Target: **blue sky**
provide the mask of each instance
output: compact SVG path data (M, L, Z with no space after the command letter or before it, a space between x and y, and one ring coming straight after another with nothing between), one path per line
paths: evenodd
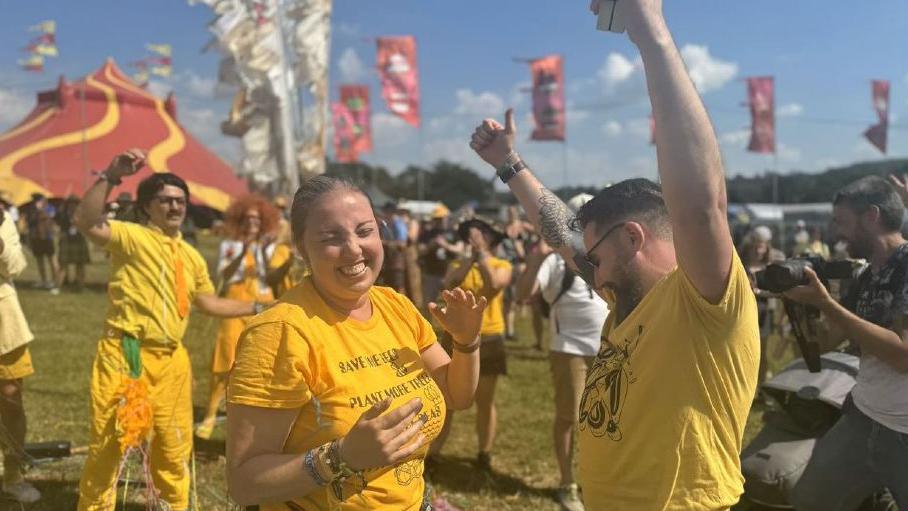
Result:
M386 165L395 173L410 163L428 163L444 157L490 173L466 145L473 128L484 116L500 116L505 106L514 105L524 141L530 130L528 96L519 90L529 84L529 68L510 59L558 53L564 55L569 108L568 144L522 142L519 148L530 164L552 187L564 183L598 185L627 177L655 175L655 155L648 143L648 107L637 53L625 37L597 32L585 0L460 0L452 3L423 0L335 0L333 21L331 85L357 81L371 85L376 150L363 159ZM777 81L779 169L817 171L829 166L882 158L860 135L873 121L869 80L891 79L893 126L890 136L890 156L908 157L908 63L904 58L908 28L908 3L895 0L877 0L858 10L849 2L770 0L751 2L736 0L666 1L666 15L714 120L730 175L758 173L773 166L773 158L746 153L748 113L741 105L745 98L744 76L773 74ZM34 90L52 85L61 73L73 79L97 68L110 55L123 65L142 56L146 42L173 44L176 76L153 84L154 92L176 89L180 122L230 162L240 157L237 142L219 134L219 124L228 110L227 98L214 94L218 54L199 52L210 38L205 26L213 16L205 5L190 6L183 0L88 0L82 1L1 0L0 39L0 130L19 120L34 104ZM419 43L423 129L412 129L386 112L373 68L375 49L370 37L412 33ZM19 71L15 63L29 37L25 27L48 18L57 19L61 58L50 59L43 76Z

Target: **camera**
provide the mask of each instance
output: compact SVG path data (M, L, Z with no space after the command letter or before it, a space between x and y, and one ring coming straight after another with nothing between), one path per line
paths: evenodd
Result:
M854 277L859 267L852 261L828 261L818 256L803 256L768 265L764 270L756 273L757 288L775 293L781 293L798 286L807 284L808 280L805 269L810 268L816 273L822 283L831 280L849 279Z

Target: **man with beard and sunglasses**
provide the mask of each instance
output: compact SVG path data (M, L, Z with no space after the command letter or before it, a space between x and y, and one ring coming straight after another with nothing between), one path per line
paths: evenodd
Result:
M470 145L512 190L548 244L606 299L612 311L605 323L600 351L588 373L579 409L579 480L586 509L657 510L728 510L744 493L739 457L745 425L756 386L760 344L756 302L746 272L735 251L729 229L724 172L715 132L663 17L661 0L624 0L617 3L618 15L625 20L629 38L640 50L653 109L658 165L662 186L645 179L628 179L605 189L578 211L575 222L583 237L569 229L571 214L567 206L534 177L515 149L516 128L512 111L507 111L505 126L488 118L474 132ZM599 0L590 7L598 14Z
M190 191L185 181L171 173L154 173L138 184L136 207L144 223L134 223L109 220L104 212L106 199L115 186L144 167L146 158L144 151L133 149L116 156L94 185L87 191L74 216L75 226L91 241L111 253L111 267L108 285L109 307L94 361L91 383L91 441L79 488L79 510L114 510L117 474L122 454L117 413L123 383L138 379L147 389L154 434L148 450L151 477L162 501L172 510L186 510L189 505L189 458L192 447L192 386L189 356L181 341L188 323L191 303L207 314L225 318L251 315L263 310L263 304L217 297L210 279L206 263L201 254L183 239L180 230L186 215Z
M844 405L842 417L816 444L807 468L793 491L792 500L797 510L849 511L857 509L865 499L887 486L900 509L908 509L908 320L908 243L901 233L905 208L897 189L880 177L872 176L858 180L839 191L833 201L833 224L839 235L847 244L851 258L867 260L869 264L844 292L839 303L834 300L813 271L808 269L809 284L794 289L785 294L788 299L819 308L831 331L823 343L825 348L832 349L847 339L861 350L861 362L855 385Z

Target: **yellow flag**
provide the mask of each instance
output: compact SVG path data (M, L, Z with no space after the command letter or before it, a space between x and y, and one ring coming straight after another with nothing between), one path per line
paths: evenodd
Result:
M151 69L151 73L158 76L166 77L170 77L172 73L172 66L152 66Z
M58 57L58 49L56 45L38 44L33 48L33 52L39 55L50 57Z
M55 20L48 20L40 23L36 25L29 27L29 31L35 31L42 32L46 34L55 34L56 30L56 24Z
M149 74L146 70L141 70L133 75L133 79L137 84L142 85L146 84L149 80Z
M44 63L44 57L39 54L32 54L25 60L19 60L19 65L29 70L42 70Z
M170 44L147 44L146 47L148 50L162 56L167 57L172 57L172 48Z

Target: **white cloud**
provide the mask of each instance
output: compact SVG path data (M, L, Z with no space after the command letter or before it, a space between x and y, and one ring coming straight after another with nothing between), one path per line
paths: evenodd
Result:
M21 121L35 105L33 96L18 91L7 89L0 89L0 105L4 105L0 109L0 131L4 131Z
M184 74L181 78L184 79L189 90L192 94L200 98L209 99L213 97L215 88L217 84L217 80L213 78L200 76L191 71Z
M702 93L720 89L735 77L739 71L736 63L720 60L711 55L708 47L702 45L688 44L681 49L681 54L686 64L692 80L698 89Z
M597 73L598 77L606 87L616 85L626 81L640 68L639 64L631 61L623 55L616 53L612 53L608 55L604 64Z
M630 121L626 124L627 131L634 136L649 142L652 136L651 127L651 123L649 118L638 118Z
M589 119L591 114L588 110L581 110L575 109L571 106L568 106L565 113L568 126L576 126L584 122Z
M785 145L787 144L780 143L777 148L780 161L791 163L795 163L800 161L802 156L800 149L795 148Z
M458 115L473 116L478 118L485 117L500 117L503 113L505 109L504 101L497 95L488 91L477 94L469 89L460 89L455 92L457 103L454 113Z
M609 137L615 138L621 135L624 131L622 124L616 121L612 120L607 122L602 129L604 134Z
M375 145L380 148L392 147L401 145L416 132L414 128L398 117L384 112L380 112L372 116L372 122L373 134L375 141Z
M223 114L207 108L190 109L180 110L179 122L207 148L228 162L235 163L241 158L241 147L239 139L223 135L220 130L220 124Z
M173 85L167 82L159 81L155 80L151 80L148 84L147 89L150 93L160 98L165 98L168 94L174 90Z
M778 108L777 112L777 116L782 117L797 117L803 114L804 110L803 106L797 103L791 103L782 106Z
M468 139L452 137L452 138L437 139L429 141L423 146L423 150L427 163L433 163L442 160L462 164L479 172L483 171L486 164L481 160L469 146Z
M356 51L352 48L346 48L338 60L338 67L340 71L342 79L346 82L359 82L366 74L366 68Z
M739 130L723 134L719 137L721 143L732 145L740 145L749 141L751 137L751 129L742 129Z

